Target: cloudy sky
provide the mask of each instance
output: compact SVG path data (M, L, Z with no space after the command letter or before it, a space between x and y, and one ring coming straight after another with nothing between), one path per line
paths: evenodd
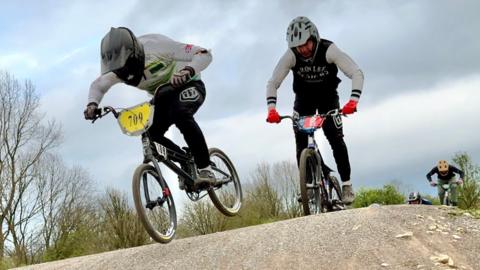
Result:
M101 39L111 26L128 26L135 34L160 33L182 42L196 44L212 50L214 60L202 75L207 87L207 99L196 117L206 136L208 145L223 148L236 164L242 178L248 178L250 171L260 162L294 161L295 147L291 124L287 122L276 125L266 124L265 87L275 65L286 49L285 31L290 20L299 15L307 16L316 24L321 36L333 41L356 61L365 74L364 91L356 114L344 120L345 138L350 154L354 186L380 186L392 180L402 183L406 188L434 194L434 190L427 185L425 174L441 159L449 159L459 151L466 151L476 163L480 163L480 144L478 138L480 123L475 115L480 101L480 2L473 0L380 1L248 0L167 1L161 0L137 1L21 1L0 0L0 68L13 74L19 79L31 79L41 96L42 109L49 119L54 118L63 125L64 142L59 150L69 165L79 165L88 169L93 179L103 186L115 186L130 192L131 173L142 159L139 138L124 136L113 119L102 119L93 125L82 118L90 84L100 72L99 49ZM118 85L111 89L101 103L118 107L130 106L148 99L146 94L131 87ZM290 74L279 89L278 111L282 114L291 114L293 104L292 79ZM318 131L317 138L326 161L335 168L330 148L322 133ZM349 100L351 81L340 73L343 82L338 89L342 104ZM173 126L168 135L180 144L185 143Z

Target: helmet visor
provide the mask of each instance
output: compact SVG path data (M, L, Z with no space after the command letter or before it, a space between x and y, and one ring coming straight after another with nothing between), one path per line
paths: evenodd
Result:
M112 28L108 34L102 39L101 46L101 73L103 74L123 68L126 65L127 61L134 52L134 42L130 32L124 28Z
M117 53L113 54L108 54L108 53L104 55L102 53L101 69L101 73L103 74L123 68L126 64L131 54L131 50L126 49L124 48L120 48Z
M444 171L439 171L439 174L442 176L446 176L448 174L448 170L442 170Z

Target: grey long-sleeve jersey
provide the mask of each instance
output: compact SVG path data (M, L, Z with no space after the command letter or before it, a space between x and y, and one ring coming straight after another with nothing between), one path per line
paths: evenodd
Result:
M160 86L169 82L174 73L188 65L195 70L195 76L191 79L196 80L200 80L200 72L206 68L212 60L212 56L210 52L203 48L195 45L182 43L173 40L163 35L157 34L149 34L138 37L139 42L144 45L145 59L145 63L144 76L137 87L139 89L144 90L153 95L156 89ZM89 90L88 103L93 102L99 104L106 93L114 84L124 82L111 71L102 75L92 82Z
M333 42L328 48L326 52L326 56L327 63L336 65L346 76L352 80L352 90L351 99L357 101L359 100L363 86L364 78L363 73L356 63L345 53L339 49ZM287 50L276 65L272 75L267 84L266 97L270 101L268 105L269 109L275 108L277 102L271 102L271 100L276 101L277 93L277 89L278 89L290 70L296 65L296 57L291 49L287 49Z

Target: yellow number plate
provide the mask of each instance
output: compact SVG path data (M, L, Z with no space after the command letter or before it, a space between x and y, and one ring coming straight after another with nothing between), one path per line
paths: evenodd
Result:
M126 109L121 112L118 117L118 122L121 128L122 132L128 135L133 136L141 135L143 133L152 125L154 112L154 106L147 102L145 102L140 104Z

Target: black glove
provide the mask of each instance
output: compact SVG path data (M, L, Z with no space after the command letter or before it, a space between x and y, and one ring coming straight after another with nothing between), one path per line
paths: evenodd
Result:
M84 111L84 116L86 120L92 120L96 119L96 118L99 113L98 104L94 102L90 102L87 106L85 110Z
M172 79L171 77L170 83L175 87L179 87L187 83L195 74L195 72L193 68L189 66L185 66L184 68L180 70L173 74Z

